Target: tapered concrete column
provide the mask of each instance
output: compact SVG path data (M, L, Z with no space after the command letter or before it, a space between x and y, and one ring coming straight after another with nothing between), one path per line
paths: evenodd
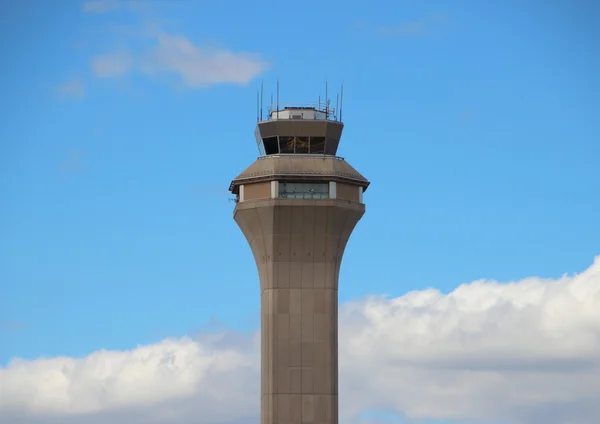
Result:
M344 249L353 230L366 209L362 203L331 199L260 199L241 202L235 206L234 217L251 247L260 274L262 343L261 424L338 424L338 278Z

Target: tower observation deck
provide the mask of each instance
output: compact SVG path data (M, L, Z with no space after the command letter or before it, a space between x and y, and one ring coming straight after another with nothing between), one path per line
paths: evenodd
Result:
M261 156L231 182L230 190L237 198L233 217L249 243L259 272L261 301L261 424L338 424L338 278L344 250L354 228L365 212L363 194L370 183L342 158L336 156L344 125L334 110L325 105L294 102L290 106L270 108L266 120L258 120L255 135Z
M320 102L310 103L293 102L294 106L278 107L274 105L269 108L267 120L258 122L255 133L260 155L285 154L318 154L335 155L337 150L343 127L342 122L338 121L336 110L320 104Z

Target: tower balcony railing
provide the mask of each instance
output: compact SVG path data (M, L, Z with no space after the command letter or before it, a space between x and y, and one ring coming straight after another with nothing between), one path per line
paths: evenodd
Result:
M285 199L329 199L330 197L329 193L327 192L302 191L304 192L295 192L279 193L278 197Z
M287 101L288 100L270 104L266 120L271 120L282 119L277 115L282 114L286 114L284 119L325 120L340 122L336 108L330 106L330 102L321 102ZM309 117L305 116L307 111L315 112ZM294 111L303 112L305 113L294 113Z
M259 156L257 159L258 160L272 159L278 157L295 157L293 158L304 157L310 158L321 157L330 158L335 160L346 161L343 157L324 154L312 153L273 153L275 154Z

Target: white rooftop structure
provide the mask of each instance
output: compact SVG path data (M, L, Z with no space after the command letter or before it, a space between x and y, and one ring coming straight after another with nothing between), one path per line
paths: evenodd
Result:
M335 110L323 104L314 104L316 105L306 106L277 107L277 105L272 105L269 110L268 120L326 120L331 119L335 120Z

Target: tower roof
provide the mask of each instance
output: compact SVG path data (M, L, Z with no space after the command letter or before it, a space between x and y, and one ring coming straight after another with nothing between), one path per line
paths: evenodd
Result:
M299 180L307 181L322 180L348 182L363 187L365 191L369 184L366 178L357 171L342 158L333 156L326 156L291 154L279 154L259 157L256 161L234 179L231 183L229 188L231 192L237 193L241 184L264 181L276 180Z

